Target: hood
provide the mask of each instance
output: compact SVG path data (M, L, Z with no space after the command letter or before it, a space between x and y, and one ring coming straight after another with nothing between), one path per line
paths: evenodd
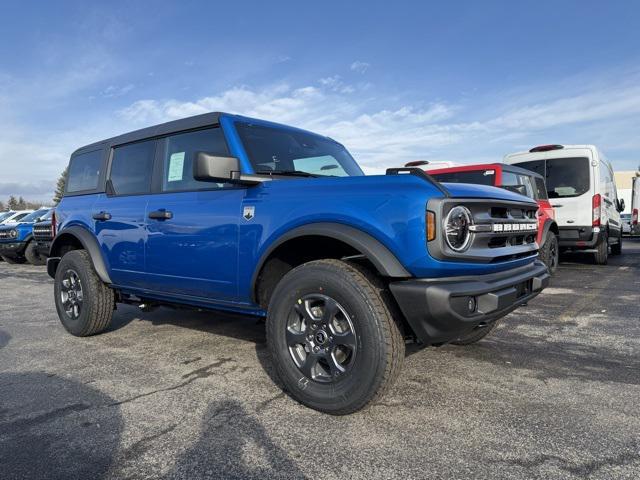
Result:
M535 200L533 199L505 189L496 187L472 184L456 183L441 183L450 193L452 197L479 198L490 198L499 200L527 202L531 203L535 203Z

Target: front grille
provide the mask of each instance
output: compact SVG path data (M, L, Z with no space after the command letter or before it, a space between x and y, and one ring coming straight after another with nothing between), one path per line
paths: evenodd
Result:
M6 239L10 238L9 231L10 230L0 230L0 239Z
M537 221L536 214L538 207L536 203L512 201L503 201L487 199L463 199L448 198L431 200L428 205L428 210L435 212L439 228L435 240L428 243L428 248L431 255L437 259L491 263L498 263L536 255L538 247L536 243L537 229ZM459 205L465 206L471 213L472 219L472 237L466 250L461 252L452 251L444 240L443 231L444 227L442 223L451 209Z
M33 236L36 240L41 241L47 241L52 239L51 234L51 227L50 223L45 225L40 225L34 226L33 231Z

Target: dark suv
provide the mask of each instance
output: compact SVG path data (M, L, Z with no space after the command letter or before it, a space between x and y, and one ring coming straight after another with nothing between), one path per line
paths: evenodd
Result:
M335 415L355 412L383 394L400 371L407 339L435 346L449 342L465 345L477 341L494 329L499 319L538 294L548 284L548 270L537 258L536 202L521 195L494 187L438 183L419 169L403 168L389 169L386 175L366 176L344 147L330 138L283 125L221 113L212 113L151 127L83 147L72 154L66 192L55 212L54 227L57 231L46 266L54 279L56 309L65 328L77 337L95 334L108 329L116 302L185 305L266 317L267 340L273 362L289 394L306 405Z

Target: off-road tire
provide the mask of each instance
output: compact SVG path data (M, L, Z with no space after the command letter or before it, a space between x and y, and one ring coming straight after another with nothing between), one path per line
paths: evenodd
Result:
M605 233L603 238L596 248L596 252L594 254L594 260L597 265L606 265L608 262L608 252L609 248L608 239L608 235L609 234Z
M556 234L550 231L547 234L542 246L540 249L539 254L542 261L548 268L551 275L555 273L558 267L559 261L559 249L558 238Z
M386 291L381 281L360 266L339 260L328 259L309 262L295 268L286 274L277 285L270 300L266 325L268 347L279 377L289 395L304 405L323 412L335 415L345 415L360 410L383 396L398 376L404 359L405 345L400 325L392 315L390 305L385 301ZM349 316L353 324L357 348L352 364L348 370L328 383L321 383L304 375L293 360L286 338L287 325L293 310L300 299L312 295L323 295L337 302Z
M114 306L114 291L101 281L94 269L89 254L84 250L73 250L63 256L57 268L54 283L55 305L61 322L67 331L73 335L81 337L88 336L100 333L107 329L111 323ZM83 291L83 301L79 316L75 319L68 315L63 306L61 296L62 280L69 269L78 275Z
M20 256L15 257L11 256L4 256L3 254L2 258L6 263L11 264L23 264L27 261L24 257Z
M37 266L41 266L46 264L46 257L40 254L37 250L36 245L34 241L30 241L27 246L25 250L24 255L27 261L31 264Z
M477 342L484 338L495 330L500 323L501 320L495 320L491 325L481 328L476 329L469 333L451 342L452 344L462 346L469 345Z
M611 246L611 255L621 255L622 253L622 248L623 238L622 231L619 235L617 244Z

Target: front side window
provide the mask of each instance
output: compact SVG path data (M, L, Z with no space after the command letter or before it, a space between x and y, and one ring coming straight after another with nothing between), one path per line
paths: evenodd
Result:
M503 171L502 180L502 187L514 187L509 190L516 191L530 198L534 198L534 193L532 184L529 177L525 175L513 173L514 172Z
M83 153L76 155L71 159L69 168L66 191L70 193L92 190L96 189L98 185L100 175L100 171L102 163L102 150L98 150L91 152Z
M118 195L141 194L150 192L154 157L155 153L155 140L150 140L114 148L109 177L114 194Z
M232 187L232 184L207 182L200 181L193 179L193 163L197 154L202 152L217 156L228 156L229 154L223 133L220 127L212 128L169 136L162 140L164 145L163 191L179 191L222 188Z
M296 130L244 123L236 123L236 128L251 162L255 172L259 174L281 173L283 174L301 172L310 176L362 176L363 172L349 153L342 145L326 137L314 134Z
M535 179L535 183L537 194L537 199L543 200L547 200L548 198L546 187L543 179L538 177L534 177Z
M12 218L12 222L17 222L25 217L30 214L27 212L25 213L21 213Z
M491 169L487 170L483 169L481 170L473 170L454 172L432 173L431 176L440 182L447 183L465 183L482 185L495 186L495 170Z

